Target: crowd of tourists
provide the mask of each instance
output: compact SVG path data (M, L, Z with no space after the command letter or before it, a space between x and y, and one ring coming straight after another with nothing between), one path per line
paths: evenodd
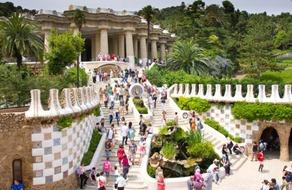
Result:
M128 58L123 58L115 54L103 54L99 53L96 58L97 61L116 61L125 62L129 62Z

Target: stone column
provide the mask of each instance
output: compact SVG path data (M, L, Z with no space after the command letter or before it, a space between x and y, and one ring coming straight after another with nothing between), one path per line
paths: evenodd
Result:
M100 52L100 35L101 34L97 33L95 35L95 58L96 60L97 56Z
M160 47L161 53L161 59L164 60L166 59L166 54L165 47L165 43L161 43Z
M134 38L134 55L137 59L139 57L138 52L138 39L136 38Z
M109 49L108 48L108 33L107 29L101 29L100 32L100 51L102 55L107 54L108 54Z
M49 31L45 31L44 34L44 48L45 52L48 52L49 50L49 42L48 44Z
M113 39L113 53L116 55L118 55L118 40L116 36L114 36Z
M280 140L280 160L285 161L289 161L289 140L291 127L287 126L279 126L277 130Z
M131 31L126 31L126 50L127 56L129 60L129 62L133 67L134 65L134 61L135 63L134 57L134 53L133 40L133 36Z
M156 40L152 40L151 43L151 55L153 60L154 58L157 59L158 58L157 53L157 41Z
M125 56L125 44L124 43L125 39L124 34L120 34L119 37L119 56L122 58L126 57Z
M140 51L141 59L143 60L143 64L146 64L147 62L147 49L146 40L146 36L141 36L140 41L140 49L141 53Z
M91 60L94 61L96 60L96 44L95 46L96 40L94 35L92 38L91 36Z

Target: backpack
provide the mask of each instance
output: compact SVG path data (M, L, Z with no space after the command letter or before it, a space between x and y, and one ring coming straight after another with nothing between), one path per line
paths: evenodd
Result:
M286 177L286 181L288 182L292 182L292 172L288 172L287 176Z
M103 167L105 172L109 172L111 167L111 163L109 161L105 161L103 165Z
M261 142L259 146L259 150L261 151L265 151L266 149L266 144L263 142Z

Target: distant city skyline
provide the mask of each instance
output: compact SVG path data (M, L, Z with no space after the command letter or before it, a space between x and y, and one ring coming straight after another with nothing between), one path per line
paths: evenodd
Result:
M37 9L56 10L60 12L67 10L70 4L85 6L89 8L95 8L99 7L106 8L111 8L115 10L122 10L137 11L147 5L151 5L154 7L159 9L172 6L177 6L184 2L187 4L192 4L195 0L184 0L186 1L178 0L116 0L97 0L99 1L91 0L30 0L10 0L17 6L21 6L25 8L32 9ZM269 15L274 14L280 14L283 12L287 12L292 13L292 0L230 0L234 5L236 9L245 10L250 13L256 13L267 12ZM213 4L222 4L222 0L205 0L204 2L208 5ZM0 2L7 2L2 0Z

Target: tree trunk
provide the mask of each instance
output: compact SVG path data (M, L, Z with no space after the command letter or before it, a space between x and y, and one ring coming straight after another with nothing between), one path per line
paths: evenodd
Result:
M21 53L17 50L19 49L14 48L15 50L15 56L18 69L20 69L22 65L22 57Z
M147 61L146 65L149 66L148 60L149 62L150 59L150 53L149 49L150 43L150 20L147 20Z
M80 83L79 82L79 55L77 58L76 70L77 68L77 78L76 85L78 89Z

